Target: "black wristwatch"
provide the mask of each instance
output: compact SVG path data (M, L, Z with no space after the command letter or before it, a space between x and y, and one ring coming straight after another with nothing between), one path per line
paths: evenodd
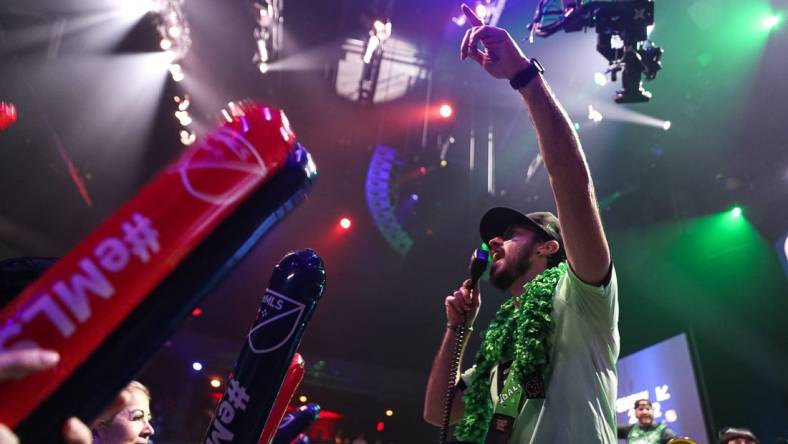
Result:
M544 73L544 69L537 59L531 58L528 66L514 75L509 81L510 84L513 89L518 90L524 87L534 78L539 74Z

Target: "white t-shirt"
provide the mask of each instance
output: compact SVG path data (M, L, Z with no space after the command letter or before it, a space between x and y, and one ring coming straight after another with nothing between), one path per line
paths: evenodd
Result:
M570 268L557 284L553 301L553 329L548 338L550 349L550 361L545 371L546 399L526 399L516 421L509 444L552 444L617 443L616 422L614 409L617 389L616 363L619 351L617 280L614 269L607 285L597 287L581 281ZM491 394L494 405L498 401L498 367L492 371ZM468 386L474 371L473 367L463 374L463 380Z

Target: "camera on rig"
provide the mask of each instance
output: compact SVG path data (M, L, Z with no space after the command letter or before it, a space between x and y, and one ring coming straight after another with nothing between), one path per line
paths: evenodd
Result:
M649 39L649 27L654 25L654 0L619 0L576 2L558 0L559 6L550 8L557 0L540 0L532 23L528 25L532 35L547 37L563 29L567 33L594 27L597 33L597 51L608 60L611 80L615 82L620 74L622 81L622 89L618 90L614 100L618 103L648 102L652 94L642 88L642 79L653 80L661 68L662 48L654 45Z

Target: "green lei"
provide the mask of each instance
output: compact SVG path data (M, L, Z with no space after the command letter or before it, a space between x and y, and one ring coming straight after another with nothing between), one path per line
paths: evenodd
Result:
M521 297L521 307L516 309L514 297L502 304L488 328L482 335L482 345L476 357L476 368L473 379L463 395L465 414L455 431L455 436L460 440L480 443L484 442L493 412L492 400L490 395L489 376L492 370L506 354L511 355L513 346L513 362L510 371L522 381L528 375L547 364L548 354L546 340L551 328L552 318L553 294L558 281L566 272L567 268L566 262L548 269L525 285Z

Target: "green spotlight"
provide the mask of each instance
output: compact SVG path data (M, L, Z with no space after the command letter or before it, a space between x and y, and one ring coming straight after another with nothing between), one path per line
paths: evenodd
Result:
M762 28L767 31L770 31L778 27L781 21L781 15L772 14L762 18L761 23Z
M741 217L742 213L742 208L737 206L730 210L731 217L732 216L736 218Z

